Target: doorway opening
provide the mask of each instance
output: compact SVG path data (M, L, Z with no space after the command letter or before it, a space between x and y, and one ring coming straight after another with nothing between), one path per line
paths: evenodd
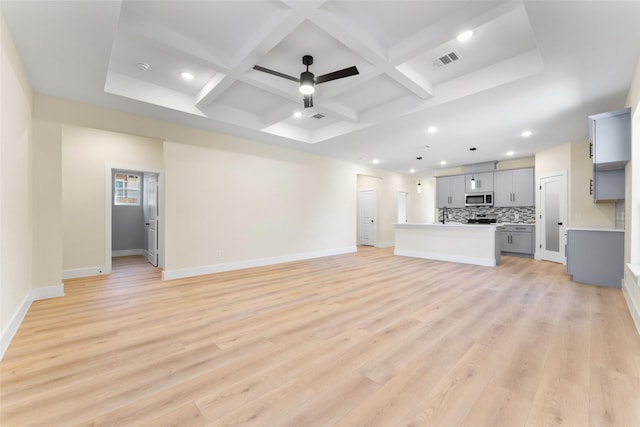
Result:
M137 258L146 260L153 267L163 268L164 264L164 255L163 214L162 171L128 165L106 165L105 173L105 274L112 273L113 258L128 257Z

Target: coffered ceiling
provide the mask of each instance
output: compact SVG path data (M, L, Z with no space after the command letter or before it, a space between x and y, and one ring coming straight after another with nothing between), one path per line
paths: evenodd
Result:
M2 1L3 12L35 91L47 94L225 133L359 163L378 161L378 167L405 173L430 174L433 169L482 161L528 156L541 149L587 138L586 115L622 107L640 52L640 1L543 1L521 2L485 1L303 1L299 0L229 1L112 1L106 2ZM257 65L297 78L304 69L302 55L313 55L314 61L309 70L318 76L355 65L360 74L316 85L313 108L304 108L297 82L253 69ZM473 36L461 42L456 36L471 29ZM194 75L190 81L180 76L184 71ZM532 130L529 139L520 135L524 129ZM467 149L473 145L479 149L472 155Z

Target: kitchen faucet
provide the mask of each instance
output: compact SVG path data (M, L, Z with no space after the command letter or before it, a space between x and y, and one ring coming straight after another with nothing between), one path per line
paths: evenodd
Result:
M446 212L447 209L446 206L447 205L443 206L442 221L443 224L445 224Z

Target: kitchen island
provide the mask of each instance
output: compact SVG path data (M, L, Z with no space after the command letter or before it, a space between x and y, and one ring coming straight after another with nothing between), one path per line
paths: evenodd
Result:
M500 263L499 225L491 224L431 223L402 223L394 225L395 231L395 246L394 255L487 266L494 267Z

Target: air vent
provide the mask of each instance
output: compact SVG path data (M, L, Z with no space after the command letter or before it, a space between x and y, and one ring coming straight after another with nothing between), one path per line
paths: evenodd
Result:
M316 119L321 119L325 117L323 114L318 113L312 116L312 117Z
M432 61L433 65L437 66L441 66L448 65L459 60L460 59L459 55L456 51L452 51L448 53L437 58Z

